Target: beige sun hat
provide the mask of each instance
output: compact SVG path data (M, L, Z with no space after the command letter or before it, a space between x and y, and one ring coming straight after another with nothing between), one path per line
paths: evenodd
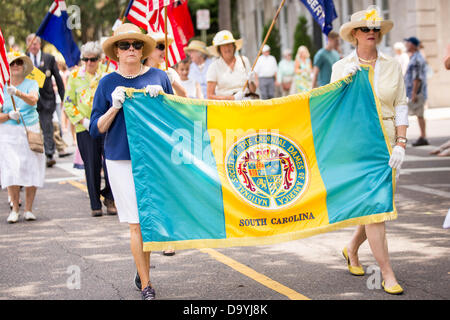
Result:
M187 47L184 48L185 53L187 53L190 51L198 51L208 56L211 54L208 52L206 44L202 41L196 40L192 40Z
M165 33L161 32L154 32L150 31L147 35L154 39L156 42L157 43L165 43ZM168 42L168 46L169 46L174 42L174 38L169 34L167 36Z
M218 47L225 44L234 43L236 47L236 50L240 50L242 47L243 43L243 39L240 39L236 40L230 31L226 30L221 30L223 31L220 31L214 36L212 46L207 47L207 49L210 53L210 54L215 56L219 56Z
M24 54L19 52L9 52L7 55L8 64L10 64L14 61L19 59L24 61L24 77L25 77L31 73L33 71L34 67L32 62L30 58Z
M129 23L123 24L115 30L113 35L104 41L102 46L104 51L107 56L113 60L118 61L118 58L116 54L116 48L115 44L119 41L124 40L138 40L144 42L143 53L142 59L148 57L155 47L156 41L151 37L147 35L142 33L140 28L133 24Z
M350 21L341 26L340 31L340 35L342 39L356 46L356 40L352 34L352 31L357 28L364 27L375 28L381 28L380 35L378 42L381 42L382 37L386 34L392 29L394 25L393 21L389 20L385 20L380 16L377 8L371 5L368 9L354 13L351 17Z

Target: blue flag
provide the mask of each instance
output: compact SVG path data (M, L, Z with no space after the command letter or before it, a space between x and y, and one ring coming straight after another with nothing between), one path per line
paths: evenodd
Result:
M332 24L333 20L337 18L337 15L333 1L334 0L300 0L306 7L310 12L315 20L321 27L324 34L328 35L333 28Z
M69 68L77 65L80 59L80 51L72 36L72 32L67 25L68 16L67 14L65 1L55 0L36 33L36 35L49 42L55 46L61 53L64 57L66 63Z

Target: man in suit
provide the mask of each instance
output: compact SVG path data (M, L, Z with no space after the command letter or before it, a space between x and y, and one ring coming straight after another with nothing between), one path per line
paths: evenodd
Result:
M41 70L46 75L46 79L43 86L39 91L39 95L40 95L37 106L37 110L39 114L40 123L44 137L44 147L47 160L47 167L52 167L56 162L53 157L55 152L54 129L52 121L53 114L56 109L56 98L52 83L52 76L54 77L61 100L63 102L65 91L64 84L59 72L59 70L54 56L45 53L41 51L41 39L34 34L30 34L26 39L28 50L27 54L33 62L34 66Z

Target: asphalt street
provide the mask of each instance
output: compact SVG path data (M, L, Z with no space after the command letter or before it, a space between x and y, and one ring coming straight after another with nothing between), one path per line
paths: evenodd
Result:
M450 300L450 229L442 229L444 219L450 207L450 157L442 158L429 155L429 151L450 138L450 117L437 116L428 120L429 140L433 146L408 148L406 161L397 188L396 203L399 214L398 219L386 223L391 262L397 277L406 292L399 296L387 295L380 287L380 276L367 241L360 249L360 260L366 270L366 276L356 277L349 274L341 250L348 242L353 232L353 227L294 241L274 245L218 249L178 251L173 257L167 257L156 251L151 256L151 276L158 300L284 300L290 299L335 300ZM73 157L57 159L57 166L47 170L45 187L38 190L33 211L38 219L32 222L24 221L8 225L6 219L9 213L6 190L0 191L0 300L30 299L83 300L137 300L141 298L133 283L135 269L129 246L129 232L127 224L119 224L117 216L91 217L83 171L71 168ZM417 122L412 118L408 136L411 141L418 137Z

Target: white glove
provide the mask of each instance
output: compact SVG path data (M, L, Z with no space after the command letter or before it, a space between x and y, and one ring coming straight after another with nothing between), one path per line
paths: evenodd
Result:
M250 71L247 76L248 82L255 82L256 80L256 72L254 71Z
M17 95L16 94L18 90L17 88L11 85L10 84L7 88L7 93L11 96Z
M235 101L236 100L243 100L245 96L244 92L241 90L238 91L238 92L233 95Z
M145 87L145 91L151 96L149 97L154 97L158 96L160 92L164 92L162 87L159 85L148 85Z
M17 111L15 111L13 110L8 113L9 118L12 120L16 120L17 121L19 119L20 115L20 111L18 108Z
M117 109L121 109L123 104L125 100L125 92L123 88L124 87L116 87L116 88L112 93L111 95L112 99L112 107L116 108Z
M389 166L394 169L400 169L404 160L405 156L405 150L403 147L399 146L395 146L393 149L392 154L389 161Z
M86 129L87 130L89 131L90 121L89 119L85 118L84 118L81 123Z
M354 75L358 72L356 71L361 71L361 67L357 63L353 62L354 63L348 63L345 67L343 73L343 77L345 77L351 74L352 75Z

